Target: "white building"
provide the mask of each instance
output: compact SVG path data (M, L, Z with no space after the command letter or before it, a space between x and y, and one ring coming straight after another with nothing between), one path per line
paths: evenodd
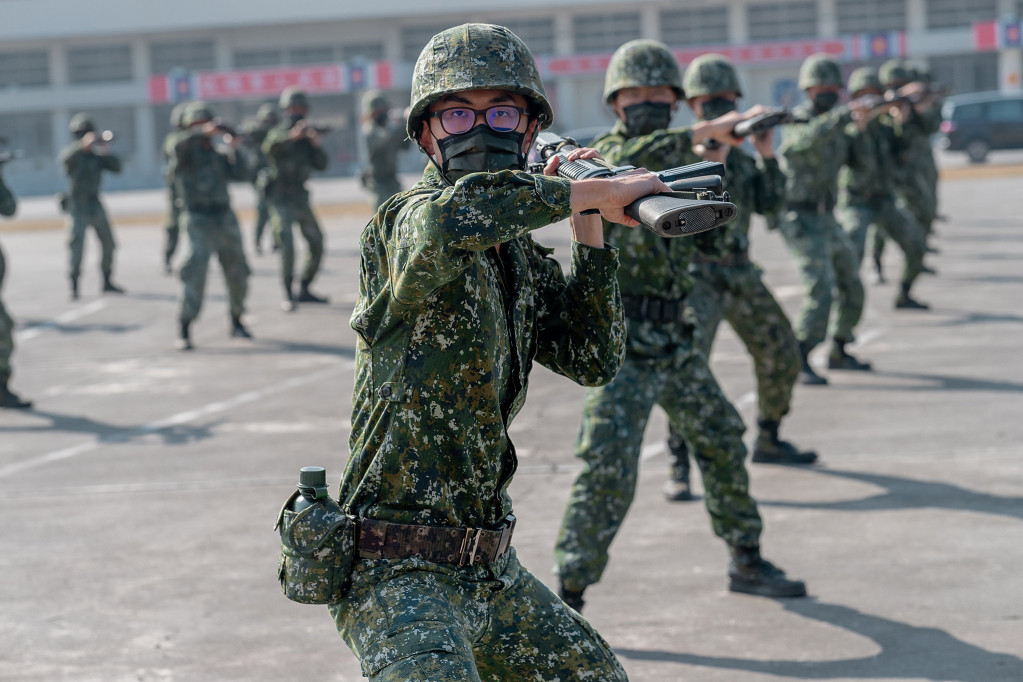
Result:
M798 97L794 82L799 63L809 52L827 51L849 68L900 54L928 62L936 79L958 92L1022 86L1018 18L1023 11L1023 0L516 0L505 11L475 0L357 2L353 0L307 0L297 3L232 0L0 0L0 136L27 155L4 169L5 178L21 195L57 191L64 183L54 158L69 140L68 121L76 111L91 111L100 127L117 131L115 150L125 158L125 172L106 181L107 188L153 187L161 183L160 143L168 128L168 113L178 87L186 94L210 99L220 117L234 122L251 115L285 83L299 82L312 92L312 117L339 127L328 139L333 174L353 174L359 165L358 102L362 87L383 85L396 105L407 104L412 64L428 38L441 29L471 20L505 24L525 40L537 57L556 111L557 130L606 125L612 120L601 99L603 69L611 53L623 42L640 37L659 39L671 46L683 62L706 50L725 51L739 64L747 88L746 103L784 103ZM420 162L410 153L409 169Z

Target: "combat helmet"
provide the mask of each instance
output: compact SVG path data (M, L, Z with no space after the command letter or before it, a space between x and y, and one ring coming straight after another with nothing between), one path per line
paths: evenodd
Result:
M743 93L736 69L728 58L721 54L709 53L699 56L688 64L683 74L682 81L682 87L687 98L691 98L723 92L732 92L741 97Z
M95 123L89 114L83 112L75 115L71 118L69 125L69 129L72 134L83 135L90 132L94 132L96 129Z
M182 116L182 125L187 128L197 123L207 121L213 120L214 116L213 112L206 102L197 100L188 104Z
M912 77L906 61L900 58L893 58L883 63L879 70L879 78L885 88L897 88L911 81Z
M430 105L448 94L472 89L499 89L522 95L532 103L533 113L538 117L540 130L549 127L553 119L553 112L541 80L538 68L531 52L521 39L505 27L490 24L470 23L448 29L434 36L420 53L414 68L411 105L406 127L410 139L418 140L420 124Z
M300 107L309 108L308 97L304 91L296 87L291 86L284 89L281 93L279 100L279 105L280 109L284 110L290 107Z
M824 53L817 53L806 58L800 68L798 79L798 88L802 90L815 86L834 86L842 89L844 84L841 69L836 61Z
M637 39L624 44L615 51L610 60L605 77L604 94L605 101L611 103L618 91L628 87L657 86L670 86L680 99L685 96L678 62L666 45L658 41L646 39Z
M172 130L179 130L186 127L183 122L184 114L188 106L189 102L179 102L170 110L169 120Z
M864 66L856 69L850 74L847 85L848 92L853 95L862 90L868 89L880 91L885 90L873 67Z
M276 107L270 103L264 103L257 109L256 118L260 123L276 124L279 120L279 116Z
M362 96L362 109L365 114L369 114L375 111L389 108L389 102L380 90L369 90Z

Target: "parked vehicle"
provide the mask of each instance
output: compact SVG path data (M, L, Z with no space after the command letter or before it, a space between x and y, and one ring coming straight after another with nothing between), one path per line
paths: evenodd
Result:
M964 151L972 163L984 163L990 150L1023 149L1023 93L982 92L948 97L942 108L943 121L940 130L942 134L938 144L948 151Z

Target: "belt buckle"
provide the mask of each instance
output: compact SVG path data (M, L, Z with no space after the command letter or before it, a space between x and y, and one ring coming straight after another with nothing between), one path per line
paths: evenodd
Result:
M477 549L484 529L480 528L466 528L460 549L459 566L473 566L475 562ZM466 551L468 548L468 557Z

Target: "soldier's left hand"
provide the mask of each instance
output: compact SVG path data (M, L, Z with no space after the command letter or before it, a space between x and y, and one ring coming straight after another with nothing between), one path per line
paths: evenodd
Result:
M579 159L592 159L603 160L600 154L596 149L590 148L578 148L567 153L567 160L572 161ZM548 176L553 176L557 174L557 169L560 165L561 161L560 157L555 155L550 158L544 168L544 174Z

